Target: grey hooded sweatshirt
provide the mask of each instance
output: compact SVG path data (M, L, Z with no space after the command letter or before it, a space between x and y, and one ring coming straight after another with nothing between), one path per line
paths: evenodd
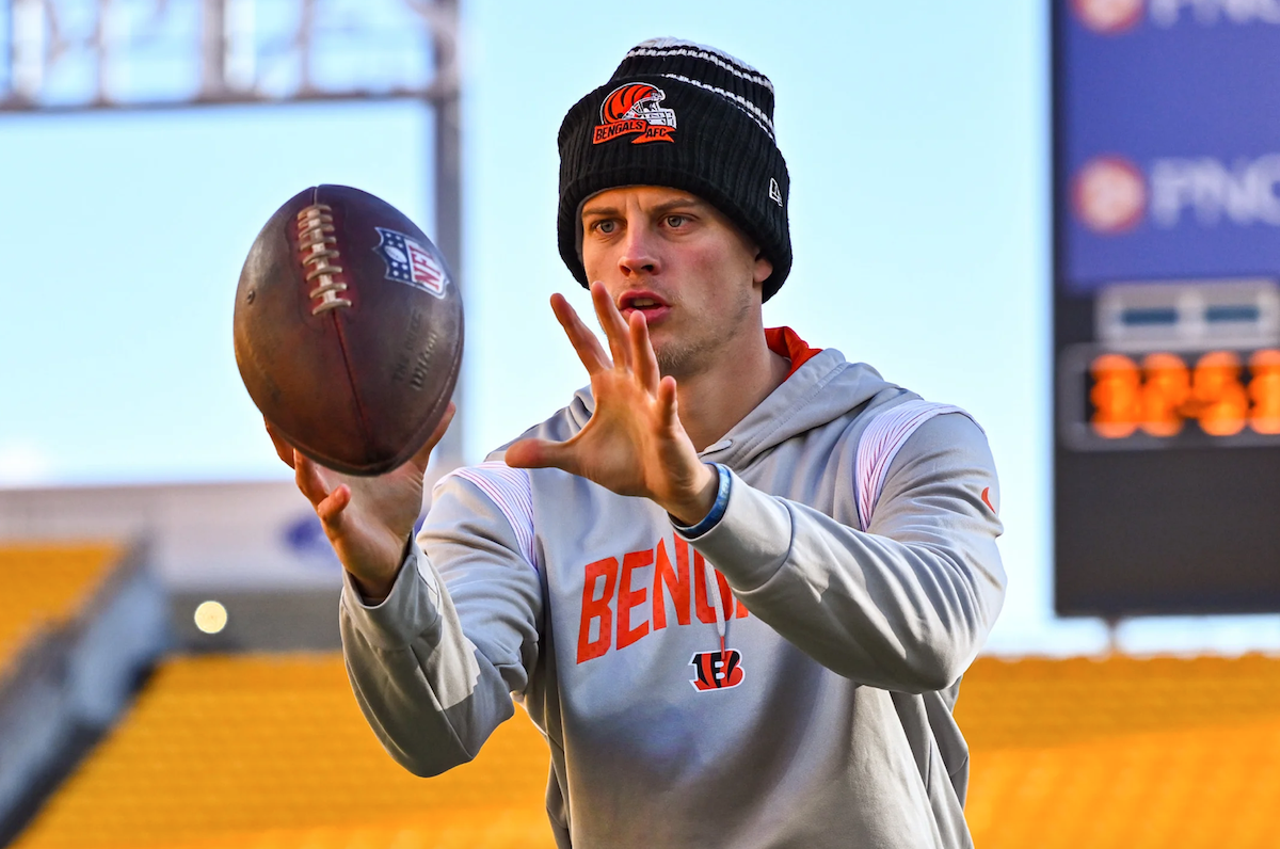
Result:
M487 463L457 471L437 485L431 510L387 600L367 606L348 579L339 614L348 672L362 711L393 758L418 775L431 776L472 759L493 730L521 703L549 743L547 810L560 847L804 847L971 847L963 812L968 773L968 748L951 715L961 679L1001 609L1005 579L996 545L998 486L993 461L982 430L958 408L930 404L829 348L810 358L702 457L732 470L727 510L717 525L691 541L680 535L665 512L647 499L619 496L585 479L556 470L511 470L496 452ZM582 389L568 406L527 434L563 441L582 428L592 413L592 396Z

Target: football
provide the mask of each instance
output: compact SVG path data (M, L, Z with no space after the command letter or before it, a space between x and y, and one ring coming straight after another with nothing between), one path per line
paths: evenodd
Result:
M254 241L240 275L234 311L234 348L239 371L251 398L266 419L300 452L328 468L354 475L379 475L404 463L424 445L445 412L458 377L463 348L463 309L460 294L437 248L406 216L376 196L348 186L322 185L298 193L272 215Z

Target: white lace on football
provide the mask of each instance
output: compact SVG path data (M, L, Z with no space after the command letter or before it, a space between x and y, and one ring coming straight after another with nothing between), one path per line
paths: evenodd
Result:
M347 283L340 278L343 268L335 263L340 259L331 208L328 204L314 203L297 212L296 221L302 264L306 272L305 279L308 284L317 283L309 292L308 297L316 300L312 310L312 316L341 307L351 307L352 301L336 294L347 290Z

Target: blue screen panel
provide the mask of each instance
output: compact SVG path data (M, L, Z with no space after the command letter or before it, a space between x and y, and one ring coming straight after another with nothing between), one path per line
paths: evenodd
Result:
M1272 0L1072 0L1059 8L1057 135L1059 144L1057 210L1061 243L1060 281L1070 293L1089 293L1111 281L1203 277L1280 276L1280 4Z

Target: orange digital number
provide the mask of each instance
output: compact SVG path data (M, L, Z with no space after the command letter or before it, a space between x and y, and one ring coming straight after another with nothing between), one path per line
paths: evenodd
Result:
M1095 431L1102 437L1111 439L1127 437L1135 431L1141 416L1141 375L1136 363L1128 357L1116 354L1105 354L1095 359L1091 366L1091 374L1095 382L1090 392L1090 400L1095 408L1091 423Z
M1249 396L1252 403L1249 412L1249 425L1255 432L1263 434L1280 434L1280 350L1268 349L1255 352L1250 359L1249 365L1252 376L1248 389Z
M1095 409L1090 423L1097 434L1108 439L1126 438L1139 430L1156 437L1171 437L1181 432L1186 419L1196 419L1204 433L1213 436L1231 436L1239 433L1247 426L1259 434L1280 434L1280 349L1268 349L1255 352L1248 361L1248 383L1246 387L1240 356L1227 350L1205 353L1191 370L1180 356L1162 351L1145 356L1140 366L1129 357L1118 354L1103 354L1094 360L1089 370L1094 382L1089 397Z
M1145 376L1141 393L1141 428L1150 435L1164 437L1176 435L1182 430L1184 421L1182 409L1191 393L1191 377L1188 369L1181 357L1168 353L1153 353L1145 357L1142 364L1142 370Z
M1198 361L1192 375L1192 409L1201 427L1206 433L1216 436L1226 436L1238 433L1244 428L1249 412L1248 395L1240 379L1241 365L1239 357L1232 352L1219 351L1206 354Z

